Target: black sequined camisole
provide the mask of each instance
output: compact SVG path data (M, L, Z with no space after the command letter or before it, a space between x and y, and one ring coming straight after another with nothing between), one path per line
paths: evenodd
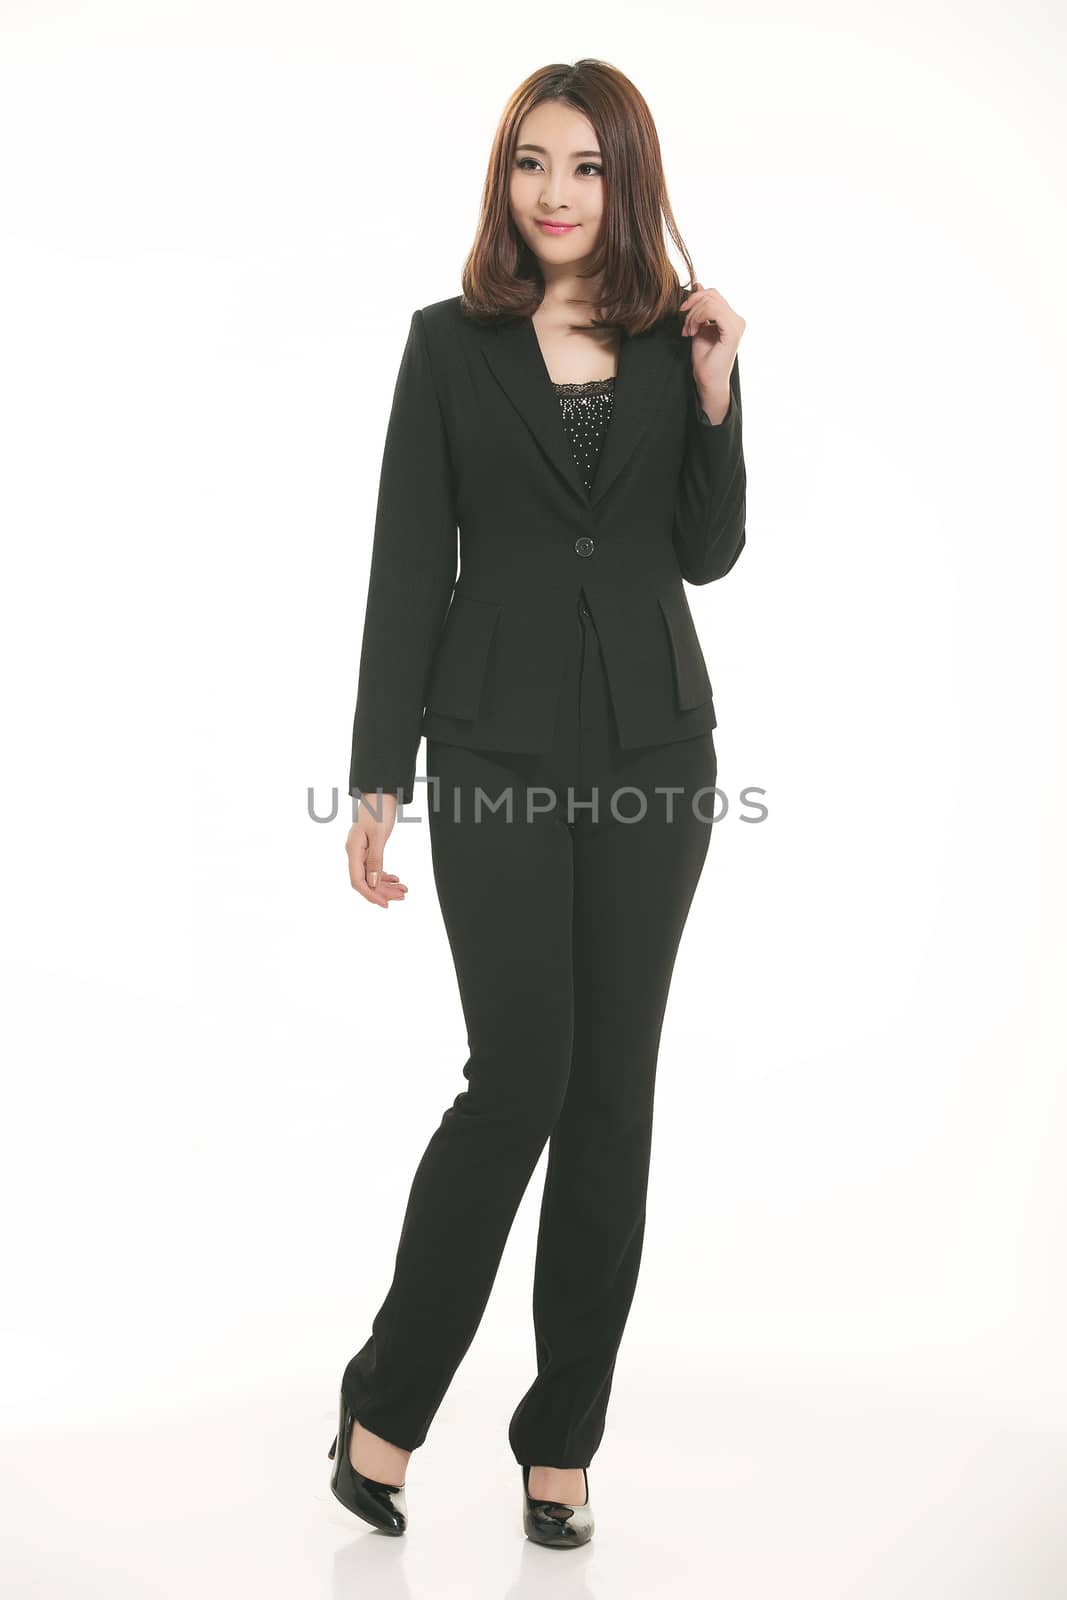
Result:
M611 415L614 393L615 377L578 383L554 383L553 387L559 398L563 423L569 437L573 456L586 489L591 490L604 437Z

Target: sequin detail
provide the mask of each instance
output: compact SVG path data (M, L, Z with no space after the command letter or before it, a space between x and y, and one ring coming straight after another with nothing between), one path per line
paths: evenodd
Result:
M587 490L591 490L605 432L609 422L613 405L615 377L576 383L552 383L559 398L563 423L569 438L572 452L582 480Z

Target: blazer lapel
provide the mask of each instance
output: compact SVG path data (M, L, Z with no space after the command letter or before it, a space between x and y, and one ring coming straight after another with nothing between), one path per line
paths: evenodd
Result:
M676 363L682 355L689 357L687 341L670 338L670 324L666 321L638 335L622 339L611 415L605 433L588 498L595 505L630 458L661 401L668 374L676 370Z
M531 319L521 316L485 330L482 342L483 354L493 374L561 477L586 507L596 503L630 457L650 419L679 353L664 324L622 340L611 414L594 477L592 491L587 491L575 462L561 415L559 398L552 384Z

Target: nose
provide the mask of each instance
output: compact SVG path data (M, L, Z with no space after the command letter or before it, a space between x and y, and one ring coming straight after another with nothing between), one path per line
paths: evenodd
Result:
M554 182L548 182L541 192L540 202L544 209L551 212L558 207L561 196L561 179Z

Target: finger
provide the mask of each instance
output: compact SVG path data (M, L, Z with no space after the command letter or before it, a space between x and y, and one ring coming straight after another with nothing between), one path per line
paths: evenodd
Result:
M711 329L716 342L725 339L733 339L735 343L739 340L742 325L736 315L713 304L707 304L691 318L691 331L693 335Z
M683 330L687 334L691 334L708 319L718 307L717 303L722 297L714 297L714 291L702 290L689 305Z
M695 302L699 294L703 292L702 287L698 281L694 286L686 295L679 307L679 312L683 313L690 309Z
M713 342L719 342L724 336L725 330L721 321L713 316L695 317L690 328L690 337L694 339L702 333L707 335Z
M387 909L389 903L385 896L368 883L366 862L369 851L370 842L367 833L359 833L348 850L351 886L364 898Z
M352 878L353 888L365 899L371 903L387 909L390 902L386 895L376 889L371 889L363 878L357 874Z
M346 853L349 867L350 879L353 888L357 887L358 881L362 881L363 874L362 865L362 858L368 842L365 835L361 835L350 833L346 841Z
M366 852L364 862L366 882L371 889L377 889L383 866L383 849L381 843L368 841L368 848Z
M736 314L719 291L712 289L705 290L702 306L698 308L699 319L715 321L725 332L736 320Z
M729 305L717 290L708 289L703 291L698 301L691 306L687 317L685 331L692 333L710 321L716 322L721 326L725 325L731 315Z
M398 876L383 869L379 873L376 886L379 893L383 894L389 903L397 900L403 901L407 892L407 886L400 883Z
M696 333L711 322L723 323L725 316L721 296L714 298L708 294L702 294L698 304L691 309L686 320L686 329L691 333Z

